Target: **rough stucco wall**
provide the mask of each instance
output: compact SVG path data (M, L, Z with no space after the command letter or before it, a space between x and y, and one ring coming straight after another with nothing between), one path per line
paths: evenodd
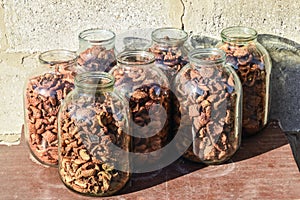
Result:
M0 0L0 106L0 134L11 133L20 133L23 117L23 109L22 94L24 82L27 75L36 64L36 55L32 52L39 52L51 49L62 48L76 50L78 45L77 37L79 32L87 28L98 27L112 30L119 34L130 29L147 28L154 28L168 26L182 27L181 18L186 31L218 38L222 28L234 25L244 25L253 27L260 33L265 33L279 35L300 43L300 15L298 15L300 8L300 2L289 0L261 0L257 1L233 0L138 0L71 0Z
M300 17L299 13L300 7L300 2L292 0L260 0L256 1L240 0L183 0L185 11L183 19L185 30L189 31L193 31L193 33L212 37L216 38L220 38L220 33L222 29L229 26L240 25L251 27L255 29L261 34L272 34L288 38L297 42L300 42Z
M33 56L26 58L27 65L21 65L26 63L22 62L24 59L25 54L21 53L15 53L3 54L3 52L0 56L0 104L1 105L0 112L0 135L4 133L20 133L23 122L23 101L22 94L24 83L24 81L33 68L37 66L32 64L36 61L35 57Z
M98 27L112 30L118 34L129 29L146 28L150 28L164 26L180 26L180 18L169 17L173 14L169 11L170 1L155 0L151 1L145 0L136 1L124 0L89 0L85 1L77 0L4 0L5 19L4 18L9 46L8 52L29 52L42 51L57 48L77 49L78 44L77 37L79 32L85 29ZM177 7L180 8L181 3L177 0Z
M62 48L66 49L75 50L78 48L78 36L79 32L85 29L98 27L105 29L109 29L119 34L130 29L149 28L153 28L167 26L172 26L181 27L181 15L183 8L182 3L178 0L155 0L151 1L145 0L136 1L130 0L84 0L1 0L0 15L0 103L0 134L15 133L20 133L23 122L23 86L28 75L37 64L37 54L32 52L40 52L52 49Z

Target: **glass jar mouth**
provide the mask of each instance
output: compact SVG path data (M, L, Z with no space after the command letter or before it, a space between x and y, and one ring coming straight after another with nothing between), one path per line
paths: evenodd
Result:
M247 42L256 39L258 34L256 30L252 28L241 26L232 26L234 27L229 27L222 30L221 33L221 37L223 41L234 42Z
M74 63L77 61L78 55L74 52L69 50L61 49L53 49L55 50L51 50L43 52L39 55L39 61L43 64L56 65L56 64L65 63Z
M117 57L117 62L121 64L128 65L147 65L155 62L155 55L151 53L146 51L137 50L133 50L131 51L125 51L120 53Z
M193 63L197 63L207 65L214 65L224 63L226 60L226 56L225 52L217 48L207 48L205 49L199 48L191 51L188 56L190 62Z
M94 45L99 44L104 44L113 42L116 36L114 32L109 30L94 28L92 29L88 29L83 31L79 33L79 40L83 40L88 42Z
M183 43L187 40L188 36L188 33L181 29L170 27L165 27L163 28L159 28L154 30L151 35L153 41L159 43L163 43L170 44L174 45Z
M111 89L114 85L115 81L115 79L111 74L104 72L83 72L85 73L78 74L75 78L75 85L77 88L84 89L88 91L103 90L107 89Z

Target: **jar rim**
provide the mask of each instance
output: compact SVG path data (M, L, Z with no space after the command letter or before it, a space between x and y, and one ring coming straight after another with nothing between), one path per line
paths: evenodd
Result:
M74 83L76 87L90 91L103 90L112 88L114 86L115 80L114 76L106 72L92 71L94 72L84 72L79 74L75 76L75 81Z
M50 50L42 52L39 56L39 61L43 64L56 65L54 64L66 63L70 62L71 63L77 62L78 55L77 55L75 51L72 51L64 49L52 49L54 50Z
M188 57L190 62L193 63L199 63L207 65L214 65L218 64L223 63L226 61L226 54L224 51L217 48L196 48L189 53ZM215 56L213 60L211 59L213 55L214 56Z
M228 27L222 30L221 32L221 36L222 40L232 42L234 41L243 42L251 41L257 38L258 34L256 30L252 28L243 26L231 26L233 27Z
M158 43L177 44L184 43L188 38L188 33L185 31L181 29L173 27L162 27L164 28L159 28L152 31L151 36L153 41Z
M118 54L117 58L117 62L121 64L128 65L139 65L139 66L143 65L147 65L155 62L155 55L152 53L146 51L138 50L132 50L128 51L124 51Z
M80 32L78 36L79 38L79 40L83 40L93 44L96 44L109 43L115 40L116 35L113 31L105 29L95 28L90 28L92 29L87 29Z

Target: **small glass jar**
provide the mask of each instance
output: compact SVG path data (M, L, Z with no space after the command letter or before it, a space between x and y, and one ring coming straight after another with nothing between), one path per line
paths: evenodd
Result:
M85 72L76 76L75 81L75 88L66 98L60 110L58 119L59 123L59 173L62 181L69 189L85 195L94 196L108 196L113 194L120 190L126 184L130 177L129 168L129 159L128 154L123 154L130 151L130 137L128 134L128 108L123 99L114 89L114 83L115 79L110 74L103 72Z
M177 73L181 70L183 66L187 64L187 58L188 50L184 45L188 38L188 34L184 30L173 28L165 27L167 28L160 28L153 31L151 36L152 38L153 44L150 48L149 51L155 54L155 62L158 67L165 73L167 77L170 82L174 79Z
M124 51L118 55L117 60L118 63L110 72L116 79L115 87L128 99L130 115L132 120L131 127L131 134L133 137L133 153L148 153L144 160L139 160L135 162L136 166L145 162L149 163L156 162L159 158L160 155L156 155L155 152L165 146L172 138L172 128L177 126L173 123L172 110L172 102L173 94L170 89L170 85L168 79L160 69L155 66L155 58L152 53L144 51Z
M194 49L189 54L189 63L179 72L175 79L174 88L175 93L180 102L181 122L181 129L187 137L181 141L181 145L188 142L192 143L183 156L188 159L197 162L201 162L207 164L217 164L222 163L230 159L240 146L241 138L241 109L242 101L241 97L242 91L241 85L238 77L235 72L230 66L225 64L225 53L217 48L210 49Z
M107 30L99 29L88 29L83 31L79 35L79 48L77 52L79 56L78 60L78 64L83 67L86 71L102 71L107 72L116 64L115 39L115 33L111 31Z
M268 121L269 107L270 78L272 65L268 52L261 44L257 42L257 33L254 29L246 27L238 27L230 27L223 29L221 33L222 41L217 44L217 47L226 52L226 59L229 64L230 62L238 75L241 81L243 89L243 117L242 124L244 136L249 136L257 133L265 127Z
M74 77L77 72L77 53L66 50L51 50L41 53L39 56L40 65L30 76L27 80L25 85L24 92L25 137L32 154L37 160L43 164L51 166L56 166L58 161L57 155L58 157L57 148L58 144L57 135L57 116L61 103L65 97L74 87Z

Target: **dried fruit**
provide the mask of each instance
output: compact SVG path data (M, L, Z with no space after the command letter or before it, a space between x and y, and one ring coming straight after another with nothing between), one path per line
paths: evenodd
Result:
M58 144L57 135L57 114L61 104L61 100L65 98L66 94L72 90L74 86L75 67L71 68L70 63L60 63L50 67L55 67L55 72L46 73L36 76L30 78L26 86L25 95L24 93L25 122L27 141L31 151L38 160L44 164L51 165L57 165L57 148Z
M112 96L102 93L93 98L87 95L80 96L75 100L67 103L60 115L61 134L60 156L59 171L62 181L70 188L78 192L94 196L106 196L116 192L124 186L129 177L129 172L123 172L115 169L114 165L117 165L119 157L114 154L116 153L111 149L110 144L116 145L125 151L129 151L129 137L123 131L125 127L119 127L124 117L118 118L113 116L122 114L112 110L119 108L116 103L112 108Z
M236 116L236 100L238 91L235 91L235 84L234 77L229 74L225 69L222 64L209 65L207 66L199 61L200 64L191 63L187 66L183 68L176 79L175 91L177 91L176 95L180 103L181 121L181 128L186 136L181 142L184 144L178 144L178 148L192 140L192 144L184 154L184 157L197 162L203 162L208 164L215 163L221 163L229 159L237 149L239 145L239 133L236 132L239 127L235 128Z

